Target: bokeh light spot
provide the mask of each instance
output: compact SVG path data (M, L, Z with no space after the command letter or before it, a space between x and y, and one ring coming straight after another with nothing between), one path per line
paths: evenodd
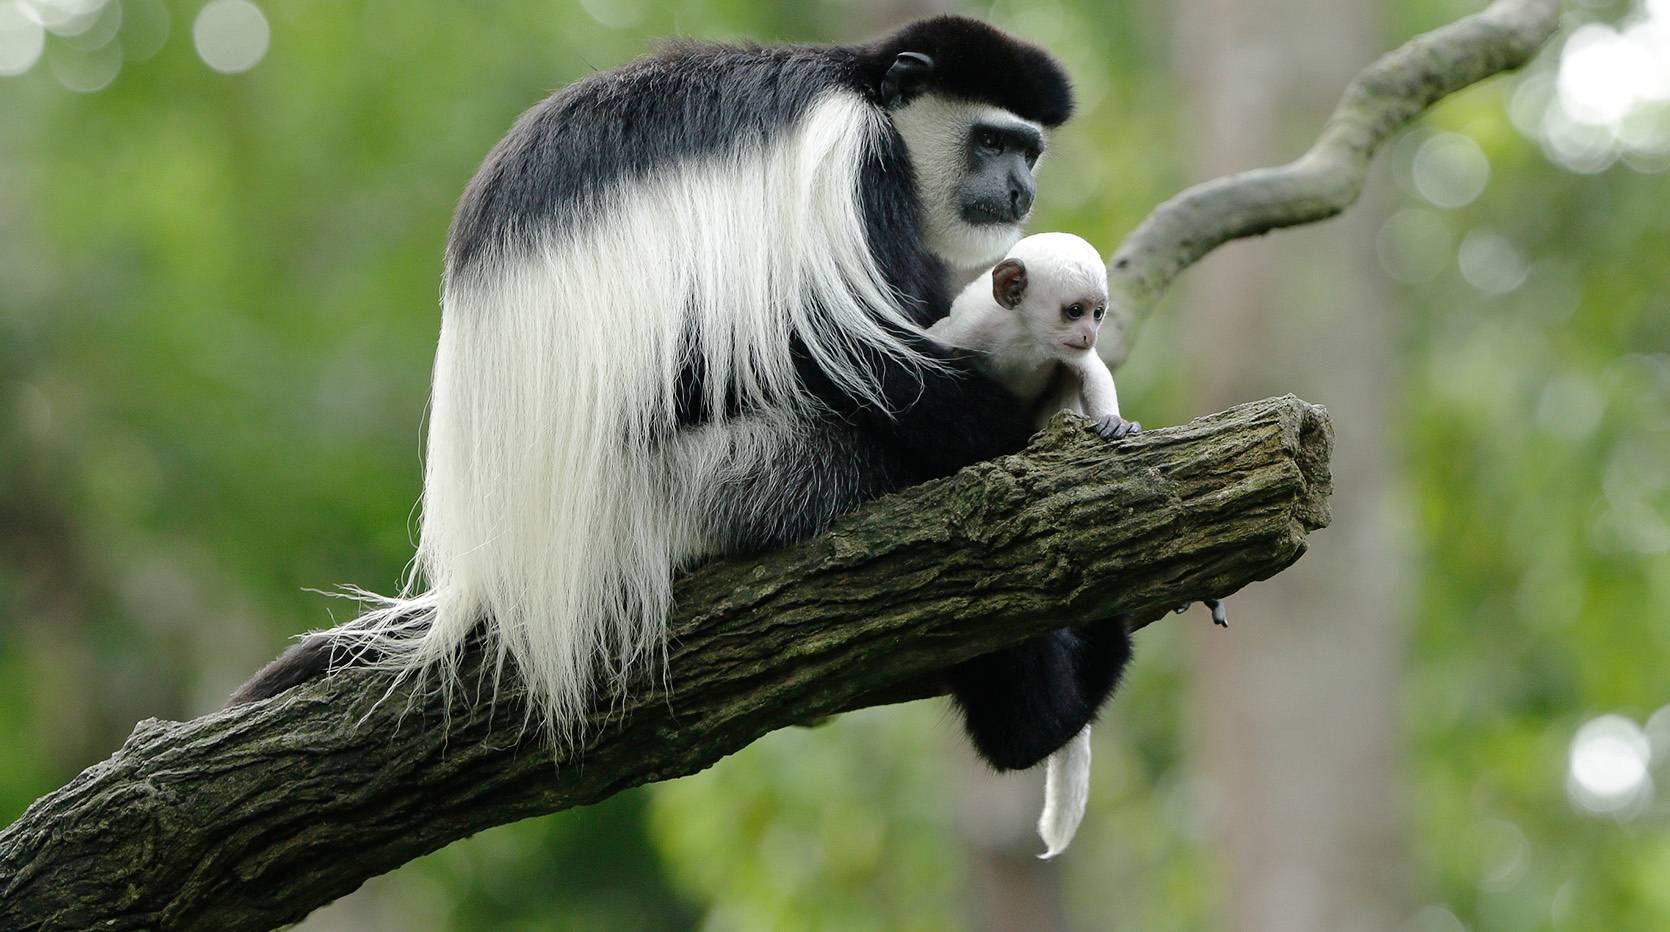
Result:
M1660 155L1670 153L1670 104L1659 103L1654 105L1638 107L1620 121L1617 130L1618 140L1629 149L1645 153Z
M64 36L62 40L67 46L84 51L90 51L102 48L115 38L121 26L124 8L122 3L117 0L110 0L97 13L86 19L86 28L73 35Z
M199 11L193 26L193 38L198 54L209 67L217 71L230 74L248 71L261 61L269 47L270 29L266 18L259 8L247 0L212 0Z
M1503 236L1485 229L1473 229L1466 234L1458 250L1458 266L1464 279L1476 288L1488 294L1505 294L1513 291L1523 284L1528 274L1528 265L1512 242Z
M1581 122L1573 118L1563 106L1551 106L1545 114L1542 136L1545 151L1554 161L1570 171L1587 174L1597 173L1611 166L1619 156L1618 140L1608 127Z
M91 93L101 90L114 81L123 64L122 50L118 43L111 42L99 48L85 51L63 44L56 44L47 52L48 66L53 76L66 89L80 93Z
M1560 103L1575 120L1596 125L1613 125L1623 119L1641 99L1655 93L1659 80L1659 68L1652 55L1649 32L1634 30L1628 36L1605 24L1592 23L1579 27L1567 40L1561 52L1557 86Z
M1580 25L1564 40L1554 68L1544 68L1523 78L1509 105L1510 120L1524 136L1540 141L1548 158L1568 170L1580 173L1598 173L1621 161L1640 172L1670 171L1670 0L1647 0L1615 24L1593 22Z
M1607 507L1598 517L1592 531L1597 547L1605 552L1632 552L1650 554L1670 552L1670 512L1664 504L1670 480L1663 467L1664 457L1659 443L1647 434L1633 432L1618 438L1608 456L1601 484Z
M100 0L33 0L36 7L52 7L55 11L50 15L47 29L54 34L63 37L79 36L95 26L105 7L116 4Z
M1490 172L1488 160L1477 143L1467 136L1453 132L1439 132L1424 141L1415 154L1412 167L1413 182L1417 192L1436 207L1453 208L1464 206L1478 197L1487 185Z
M1485 887L1508 887L1525 874L1530 860L1530 844L1523 831L1513 822L1503 819L1492 819L1480 825L1476 831L1485 860L1482 881Z
M32 17L27 16L19 3L0 0L0 76L16 76L26 72L40 59L45 43L45 31L42 25Z
M78 34L90 27L106 0L16 0L21 13L54 34L62 36Z
M1652 781L1649 769L1650 743L1641 728L1624 716L1609 713L1593 719L1579 728L1571 744L1569 757L1568 794L1578 808L1594 814L1625 815L1652 797Z
M1540 136L1545 113L1553 102L1555 93L1555 80L1553 75L1547 72L1535 72L1525 76L1518 84L1510 97L1507 109L1509 120L1524 137L1533 139Z

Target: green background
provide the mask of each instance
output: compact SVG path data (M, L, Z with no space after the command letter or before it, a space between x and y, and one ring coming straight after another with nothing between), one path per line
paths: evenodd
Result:
M121 70L96 92L66 90L112 53L93 38L54 35L26 74L0 78L0 823L115 748L139 718L201 715L291 636L347 609L308 590L348 583L389 591L410 556L442 242L456 196L485 152L520 111L560 84L642 53L653 35L852 41L898 21L877 3L700 1L677 4L264 1L271 47L248 72L217 74L193 48L194 3L110 0ZM1414 928L1662 928L1670 924L1670 814L1649 793L1670 736L1670 715L1647 727L1653 757L1628 806L1597 814L1568 790L1572 744L1585 721L1616 713L1641 726L1670 699L1670 192L1670 104L1641 104L1629 119L1652 145L1597 165L1515 126L1514 107L1535 123L1560 60L1558 40L1526 75L1495 80L1448 101L1388 148L1371 190L1378 274L1395 317L1392 458L1408 552L1398 738L1410 830L1400 853ZM311 928L962 928L978 876L959 798L969 765L947 708L921 703L775 734L701 775L624 794L600 806L489 831L404 868L309 922ZM1048 870L1071 927L1196 928L1225 922L1223 870L1202 820L1190 707L1178 697L1192 673L1180 620L1144 631L1132 679L1098 731L1097 788L1076 850ZM1107 250L1156 203L1190 182L1186 77L1162 3L1014 3L975 11L1057 49L1078 81L1085 106L1047 158L1034 228L1074 230ZM1206 412L1191 400L1186 299L1171 301L1119 377L1125 412L1153 427ZM1396 0L1379 8L1384 48L1475 9L1446 0ZM1427 198L1446 146L1489 165L1483 190L1455 207ZM1572 6L1563 28L1642 14L1630 4ZM1292 128L1298 154L1315 121Z

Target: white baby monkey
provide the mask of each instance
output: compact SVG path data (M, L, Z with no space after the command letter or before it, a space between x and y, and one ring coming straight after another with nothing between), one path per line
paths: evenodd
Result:
M1140 431L1140 424L1122 419L1112 373L1093 348L1106 312L1108 293L1105 265L1095 248L1081 237L1055 231L1025 237L994 268L967 286L954 301L949 314L926 332L940 342L983 354L993 375L1014 393L1037 404L1039 425L1064 409L1090 417L1101 435L1115 440Z
M1140 432L1140 424L1121 418L1113 376L1093 348L1109 302L1106 268L1096 248L1078 236L1053 231L1022 238L994 268L967 286L954 301L948 316L932 326L927 333L939 342L980 353L994 377L1023 399L1035 403L1039 426L1062 409L1090 417L1100 435L1113 440ZM1037 827L1049 850L1041 857L1052 858L1067 847L1082 820L1087 802L1091 764L1090 729L1088 725L1047 759L1045 806ZM1226 613L1218 599L1204 599L1216 624L1226 625Z
M1095 248L1081 237L1053 231L1022 238L993 269L967 286L953 302L949 315L928 329L928 335L943 343L981 353L996 379L1024 399L1035 401L1040 425L1057 411L1066 410L1090 417L1101 435L1114 440L1140 431L1140 424L1121 418L1113 375L1093 348L1106 312L1108 293L1105 265ZM1091 764L1090 729L1088 725L1047 759L1045 805L1037 828L1048 849L1042 857L1051 858L1066 849L1081 822L1087 802Z

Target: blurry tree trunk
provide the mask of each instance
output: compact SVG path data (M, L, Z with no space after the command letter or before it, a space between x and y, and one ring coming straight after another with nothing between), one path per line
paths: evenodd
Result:
M1280 578L1237 594L1229 603L1232 628L1226 633L1193 624L1196 736L1214 816L1212 844L1222 858L1227 882L1220 910L1227 929L1295 932L1393 928L1408 915L1398 686L1402 647L1403 552L1390 435L1395 414L1394 327L1375 261L1374 234L1381 217L1371 190L1365 207L1317 228L1231 244L1199 266L1181 294L1179 359L1198 392L1194 407L1215 407L1280 386L1326 403L1339 419L1336 475L1342 494L1332 530L1310 560ZM1235 0L1185 0L1175 9L1179 64L1191 123L1195 179L1286 161L1308 146L1345 81L1382 47L1371 0L1239 2Z
M957 796L956 822L967 860L969 896L965 899L970 928L982 932L1005 932L1022 929L1037 932L1066 928L1059 862L1041 860L1036 856L1045 848L1035 828L1042 804L1041 776L1035 771L1020 774L995 772L976 756L969 744L958 736L956 746L948 750L947 760L957 771Z

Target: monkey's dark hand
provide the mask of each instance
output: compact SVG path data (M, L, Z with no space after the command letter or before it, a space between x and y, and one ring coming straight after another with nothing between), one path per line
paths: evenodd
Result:
M1140 422L1128 421L1117 415L1111 415L1095 420L1094 430L1105 439L1113 440L1122 439L1140 432L1141 428Z
M1200 601L1210 610L1213 623L1217 626L1227 628L1227 612L1221 600L1207 598ZM1194 603L1188 602L1177 607L1174 612L1178 614L1184 613Z

